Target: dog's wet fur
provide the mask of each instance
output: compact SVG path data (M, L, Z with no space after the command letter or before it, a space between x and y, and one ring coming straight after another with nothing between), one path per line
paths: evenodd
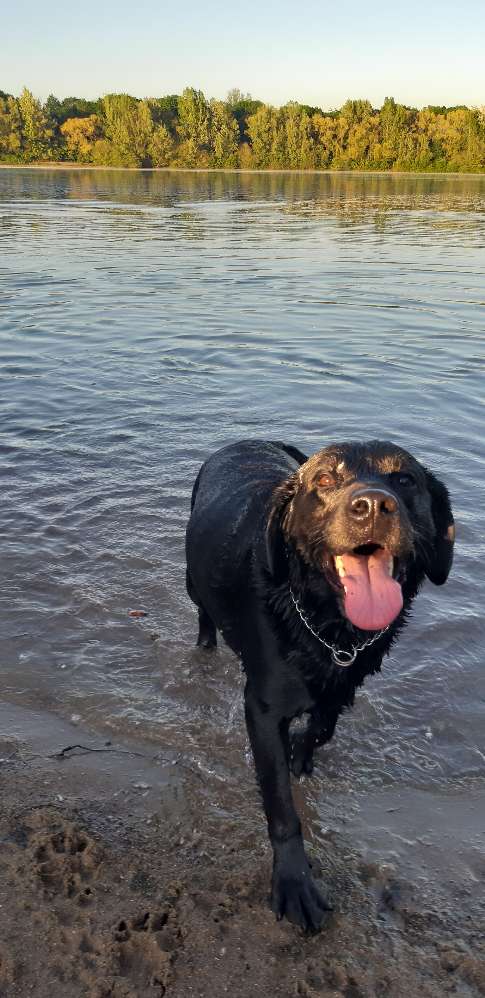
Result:
M368 675L380 670L381 663L405 623L412 602L426 576L437 586L446 582L453 558L454 526L447 488L408 452L390 442L334 443L309 458L295 447L279 442L246 440L230 445L214 453L202 466L194 486L187 535L187 590L199 613L199 645L207 649L215 648L217 629L242 661L246 675L245 700L246 721L274 854L271 901L273 911L312 932L321 928L330 908L312 875L291 793L290 771L296 776L312 773L314 748L331 739L340 713L353 704L356 689ZM369 559L377 552L385 552L394 589L401 586L402 608L382 632L354 626L346 614L346 590L337 568L347 558ZM290 723L304 714L309 717L304 730L291 731ZM347 667L337 662L352 659L352 649L370 641Z

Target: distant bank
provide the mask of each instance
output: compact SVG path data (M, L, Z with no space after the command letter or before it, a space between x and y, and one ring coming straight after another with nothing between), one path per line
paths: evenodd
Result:
M462 106L410 108L387 97L380 108L375 108L365 99L348 100L339 110L326 110L292 101L281 107L274 107L232 90L225 101L206 98L202 91L188 88L181 93L139 100L127 94L108 94L94 101L72 97L60 101L52 95L42 104L26 87L18 97L0 91L0 161L14 165L69 163L88 167L319 171L356 171L420 173L485 173L485 109Z
M84 172L94 171L99 172L138 173L180 173L203 174L210 173L219 174L250 175L299 175L303 176L318 175L337 176L341 175L366 176L405 177L413 176L450 178L455 177L475 177L480 178L485 175L485 169L468 171L427 169L415 170L346 168L322 169L257 168L199 167L129 167L91 164L63 161L49 162L13 163L0 163L0 170L50 170L55 171L66 170Z

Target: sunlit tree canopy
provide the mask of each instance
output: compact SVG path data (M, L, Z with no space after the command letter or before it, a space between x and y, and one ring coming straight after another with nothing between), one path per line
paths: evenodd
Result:
M340 110L326 110L292 101L278 108L267 105L235 87L228 92L226 100L209 99L202 91L188 86L182 93L136 98L128 94L107 94L94 101L78 97L59 99L51 94L43 104L25 87L17 97L0 89L0 163L65 161L116 167L149 167L329 170L485 171L485 113L483 108L430 106L420 110L400 104L388 96L379 110L366 99L348 99Z

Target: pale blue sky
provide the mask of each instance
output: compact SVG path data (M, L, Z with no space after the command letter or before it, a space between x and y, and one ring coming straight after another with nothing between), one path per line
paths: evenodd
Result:
M338 107L349 97L365 97L378 107L387 94L411 105L464 103L474 106L485 106L485 2L466 0L460 4L446 0L409 0L406 6L374 0L368 5L352 0L335 4L322 0L262 3L251 0L239 5L189 0L179 4L142 0L136 5L125 0L87 0L73 7L59 0L18 0L3 7L1 33L0 88L17 94L24 84L43 100L51 92L62 98L69 95L92 97L108 92L127 91L138 97L180 92L187 85L202 89L209 96L224 97L229 88L236 86L269 103L279 104L294 99L328 108Z

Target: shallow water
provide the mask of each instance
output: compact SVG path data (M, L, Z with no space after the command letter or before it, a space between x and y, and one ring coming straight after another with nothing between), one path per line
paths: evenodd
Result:
M404 862L427 827L446 858L451 825L457 852L467 851L471 871L482 842L477 821L466 817L470 807L484 816L485 653L482 608L485 574L485 280L485 177L417 177L0 170L0 319L2 696L6 701L56 714L112 736L142 738L180 756L202 776L219 809L237 812L252 785L241 707L242 680L236 661L226 648L213 657L194 651L196 618L184 590L184 535L191 485L201 462L216 446L247 436L286 439L310 453L333 439L387 437L410 449L444 478L452 494L459 529L454 575L444 589L424 588L408 627L380 677L370 680L318 764L316 779L304 787L315 830L353 826L367 849L377 845ZM259 828L261 819L255 794L247 822ZM132 607L149 611L142 622L127 617ZM399 808L406 811L405 834L400 826Z

